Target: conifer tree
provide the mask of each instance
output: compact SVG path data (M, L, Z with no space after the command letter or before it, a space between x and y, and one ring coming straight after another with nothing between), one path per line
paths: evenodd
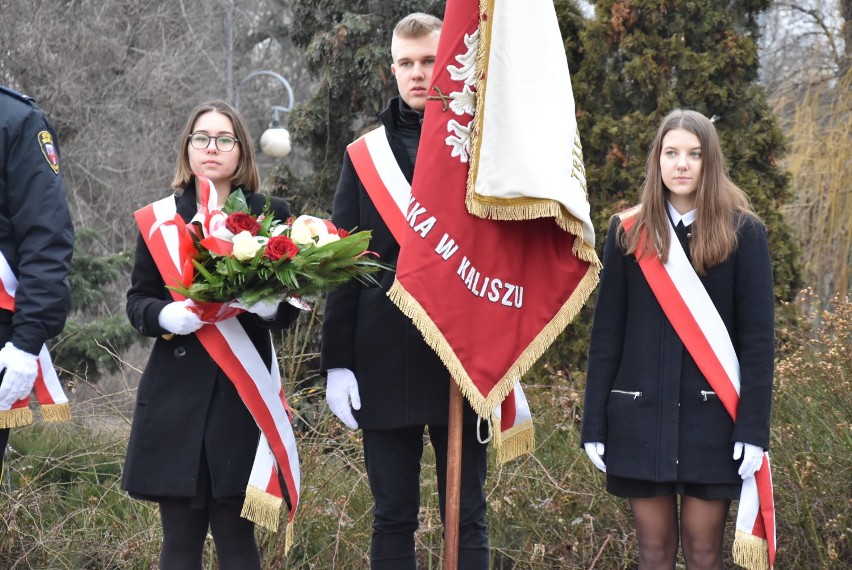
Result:
M111 254L97 254L98 236L94 230L79 227L75 233L75 246L69 280L71 287L71 311L61 334L50 342L51 354L57 367L74 376L95 384L104 373L118 370L120 362L114 357L139 340L139 336L127 320L123 304L126 271L131 267L131 256L126 252Z
M675 108L692 108L714 119L728 163L732 179L748 194L756 211L767 224L775 278L775 292L777 301L791 301L798 290L800 278L795 263L795 248L779 209L788 198L789 176L777 165L786 143L767 104L764 88L758 84L758 18L772 3L768 0L746 0L741 2L676 0L598 0L595 4L595 18L587 24L583 36L584 60L573 81L586 166L590 200L602 247L608 217L623 207L637 202L643 178L647 149L663 116Z

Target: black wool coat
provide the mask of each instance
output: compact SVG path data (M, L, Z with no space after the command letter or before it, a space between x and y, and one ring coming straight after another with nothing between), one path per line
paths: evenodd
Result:
M244 495L255 454L260 432L231 382L203 347L195 334L175 335L168 341L161 336L167 333L158 323L158 314L172 299L140 234L138 241L126 307L130 322L142 335L156 339L139 385L121 487L135 497L154 500L165 498L194 498L199 484L199 473L203 478L209 470L212 497L216 499L240 497ZM286 328L296 317L299 311L285 303L280 305L276 319L266 321L250 313L237 316L267 367L275 356L272 351L270 331ZM196 212L194 184L177 199L177 212L187 222ZM267 197L256 193L246 193L252 213L256 215L262 211ZM288 206L281 199L271 198L275 218L286 220L290 215ZM206 456L206 471L200 461Z
M55 131L32 99L0 86L0 252L18 281L15 297L15 311L0 309L0 348L8 341L21 350L37 356L45 341L57 335L62 331L69 308L71 293L68 277L74 243L74 232L63 182L59 147Z
M322 374L333 368L346 368L353 371L357 380L362 407L353 413L362 429L388 429L425 424L444 425L448 424L449 372L412 323L386 295L394 279L393 271L385 271L379 275L381 287L369 286L356 282L350 282L327 295L323 318L321 360ZM373 231L369 249L377 253L382 262L395 265L399 254L399 246L368 195L356 172L347 151L344 157L342 169L333 204L332 221L339 228ZM411 182L414 168L397 129L398 99L393 99L379 117L386 129L393 154L407 180ZM469 404L465 403L465 423L475 422L476 417Z
M618 220L613 221L606 239L601 280L592 331L582 429L582 442L603 442L606 447L605 460L608 474L652 481L672 481L702 483L739 483L738 463L731 458L736 440L769 449L770 411L774 361L774 310L773 283L765 227L752 217L745 217L739 231L738 247L727 260L709 269L700 279L723 320L735 348L741 368L741 391L736 423L729 416L663 312L633 255L625 255L617 244Z

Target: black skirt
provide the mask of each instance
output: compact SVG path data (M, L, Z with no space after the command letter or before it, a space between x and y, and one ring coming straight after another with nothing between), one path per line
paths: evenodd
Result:
M168 496L157 496L134 493L128 493L132 498L142 500L160 503L160 502L185 503L190 509L206 509L209 505L218 504L226 504L243 503L245 499L245 495L229 497L213 497L212 488L211 475L206 453L202 447L202 456L199 462L199 468L198 475L196 479L197 483L194 495L190 497Z
M739 500L741 489L741 483L733 484L710 484L675 482L657 482L628 478L607 474L607 480L606 489L609 493L622 498L649 498L661 496L684 495L705 500Z

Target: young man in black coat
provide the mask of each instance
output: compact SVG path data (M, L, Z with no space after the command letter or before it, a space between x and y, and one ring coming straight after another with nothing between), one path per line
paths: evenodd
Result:
M423 448L423 435L426 425L435 453L441 515L443 519L445 502L448 410L450 375L409 319L386 296L395 275L386 271L379 277L381 285L373 288L354 281L327 295L322 334L322 371L328 375L327 400L333 413L352 430L361 427L368 478L375 503L371 552L371 569L415 570L414 533L418 527L420 465ZM401 20L393 31L391 68L401 95L391 100L379 116L391 151L402 174L411 183L420 136L420 128L430 86L442 21L417 12ZM467 570L488 569L489 556L484 485L486 474L486 446L478 442L475 413L466 403L463 442L458 566ZM373 231L370 249L378 254L383 262L395 264L400 248L359 177L347 151L334 201L332 220L337 227Z
M32 99L0 85L0 251L2 288L14 296L14 311L0 308L0 411L8 411L13 404L31 393L37 374L37 358L45 341L59 334L63 329L70 303L70 287L67 277L70 267L74 241L73 228L60 171L59 150L55 132ZM9 433L9 429L0 429L0 475ZM9 291L8 277L13 277L17 284L16 290ZM0 415L0 428L7 426Z

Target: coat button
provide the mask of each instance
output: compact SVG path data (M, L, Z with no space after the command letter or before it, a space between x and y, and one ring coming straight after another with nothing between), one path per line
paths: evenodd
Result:
M182 358L186 355L186 351L185 347L181 346L179 346L174 350L174 354L175 358Z

